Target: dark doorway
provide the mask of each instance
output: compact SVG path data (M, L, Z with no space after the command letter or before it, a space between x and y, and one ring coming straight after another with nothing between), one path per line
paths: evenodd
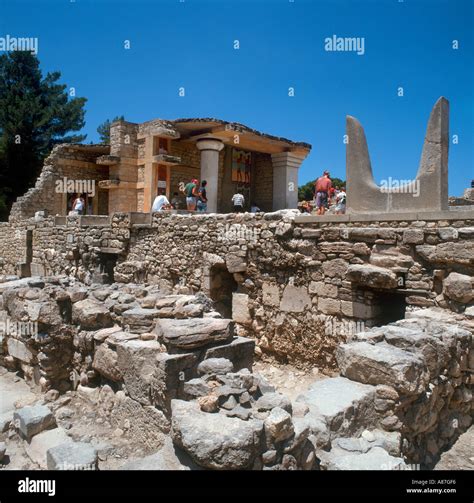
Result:
M387 292L374 292L373 303L374 301L375 323L376 326L380 326L400 320L405 318L406 304L405 296L401 293Z
M210 271L210 297L214 302L214 307L224 318L232 318L232 294L237 290L238 285L233 276L224 265L214 265Z
M118 258L118 254L108 253L99 253L99 263L94 275L94 281L104 284L112 284L114 281L114 270L117 263Z

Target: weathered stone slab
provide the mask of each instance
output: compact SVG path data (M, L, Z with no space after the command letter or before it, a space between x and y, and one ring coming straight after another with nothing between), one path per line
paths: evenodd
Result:
M171 319L159 319L156 324L155 332L160 340L170 349L177 349L188 350L203 347L212 344L230 341L232 337L232 321L228 319L224 319L203 318L201 319L185 319L181 320Z
M364 342L353 342L340 346L336 351L336 358L342 375L358 382L375 385L382 384L391 386L401 393L408 394L420 393L428 385L429 375L426 371L423 360L418 356L385 343L371 344Z
M375 387L350 380L343 377L337 377L317 381L310 386L307 391L297 398L297 402L302 402L308 406L309 411L304 418L318 419L328 425L330 437L355 435L359 434L366 428L376 426L378 419L374 409Z
M27 406L17 410L14 413L13 420L15 425L21 434L25 439L30 440L35 435L46 429L55 425L55 419L50 409L43 405L35 405L33 406Z
M137 333L143 333L151 331L153 328L154 323L159 314L159 309L150 309L140 308L136 307L125 311L122 316L123 316L122 320L123 325L129 327L130 331Z
M247 294L237 293L233 293L232 298L232 319L236 322L245 325L251 324L252 320L249 309L249 297Z
M276 392L270 392L262 395L256 402L254 407L259 411L270 411L277 407L282 409L290 413L292 412L292 405L289 399L284 395L280 393Z
M144 405L151 405L151 399L150 397L151 391L150 387L157 364L157 355L161 353L161 345L157 341L151 340L147 341L139 340L131 340L117 344L117 366L123 378L124 383L130 397Z
M278 285L270 283L264 282L262 286L262 290L263 304L270 306L278 306L280 303L280 293Z
M185 354L175 354L161 353L157 355L156 364L156 368L151 381L151 396L154 404L169 413L170 411L171 400L180 396L183 391L184 382L196 376L197 370L198 359L196 355L191 353Z
M374 447L365 453L355 452L351 452L338 448L334 448L328 453L320 450L320 465L323 470L396 470L406 469L407 466L402 458L391 456L385 450L380 447Z
M391 270L371 265L365 265L353 264L348 267L347 274L347 279L353 282L366 286L374 288L392 289L397 287L397 279L395 274Z
M35 358L35 353L27 347L25 343L13 337L9 337L7 340L7 346L8 354L18 359L23 362L28 364L32 363Z
M48 470L97 470L98 457L96 449L89 444L85 443L71 441L51 448L47 452L47 466Z
M247 268L247 264L245 258L233 253L226 254L226 264L227 268L230 273L236 273L245 272Z
M453 272L451 272L443 282L443 292L445 296L457 302L465 304L470 303L474 299L473 280L470 276Z
M474 241L466 240L467 241L443 243L436 245L420 245L416 246L416 252L425 260L432 263L468 265L474 265Z
M197 369L199 374L202 375L208 374L211 375L224 375L228 373L233 371L234 367L231 361L225 358L210 358L204 360L199 364Z
M306 287L298 287L291 285L287 285L284 289L280 305L280 310L288 312L302 312L311 307L311 298L309 295Z
M229 344L211 347L205 351L204 359L213 358L225 358L229 360L233 363L235 372L236 371L246 368L250 370L252 369L255 346L255 340L242 337L234 337Z
M172 400L172 437L175 444L186 451L197 464L206 468L221 470L226 469L250 469L260 450L260 441L263 429L263 421L255 420L243 421L236 418L231 418L221 414L211 414L202 412L196 402L186 402L179 400Z
M118 382L122 380L122 374L117 361L117 352L109 347L106 343L103 343L95 350L92 368L105 377L113 381Z
M74 303L72 309L72 318L73 322L79 325L84 329L88 329L90 330L108 327L112 326L113 324L110 312L103 304L91 299L86 299L81 301Z

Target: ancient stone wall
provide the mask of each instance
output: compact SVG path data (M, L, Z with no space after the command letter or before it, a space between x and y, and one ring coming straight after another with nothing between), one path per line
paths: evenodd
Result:
M57 189L57 181L66 179L73 180L93 181L95 186L95 197L99 198L98 205L98 210L103 212L107 207L107 194L100 190L97 183L108 178L108 166L97 166L96 160L98 156L108 152L108 146L95 146L64 144L56 146L46 160L34 187L30 188L25 195L19 197L13 205L10 215L10 221L17 221L34 216L36 211L45 211L51 215L65 215L67 194Z
M27 251L26 246L26 227L17 227L12 224L1 222L0 225L0 270L5 274L13 275L18 273L18 264L24 262Z
M66 225L53 226L51 219L36 223L33 231L32 274L68 274L88 283L104 280L106 264L115 263L114 280L123 282L142 281L163 284L180 289L184 293L202 291L219 303L223 312L230 312L238 325L239 334L256 338L258 354L267 353L286 361L315 363L325 368L335 368L334 349L357 331L403 318L406 312L418 307L439 307L457 312L473 308L472 290L474 233L473 220L349 222L343 223L319 222L296 223L292 216L277 214L190 216L154 214L150 225L137 214L113 214L110 225L107 218L96 220L87 217L65 219ZM3 257L3 272L13 271L8 255Z

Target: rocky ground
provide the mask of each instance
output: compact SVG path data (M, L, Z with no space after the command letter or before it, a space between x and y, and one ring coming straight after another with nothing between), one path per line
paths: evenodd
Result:
M441 455L441 458L435 467L435 470L474 470L474 426L471 426L471 428L461 435L454 445L447 451Z
M53 445L68 439L92 444L98 450L98 466L99 470L124 469L176 469L181 470L200 469L189 457L175 449L169 436L162 435L160 449L151 452L127 429L114 428L97 413L97 407L93 396L82 390L67 393L53 402L49 401L52 397L31 389L19 375L0 369L0 389L2 389L2 399L0 403L0 430L4 429L4 422L15 410L25 406L45 403L53 410L57 423L56 427L45 431L35 436L32 442L28 444L11 428L0 433L0 447L3 441L6 451L4 464L0 464L0 469L11 470L19 470L44 469L45 450ZM254 370L264 377L279 390L293 400L311 384L326 377L317 373L305 373L288 365L280 366L276 364L257 362ZM474 470L474 425L461 436L452 447L441 455L441 459L435 466L434 470Z
M293 401L313 383L317 380L328 378L323 374L314 366L311 370L305 371L301 370L291 365L277 364L270 361L266 362L258 361L254 365L254 371L260 374L281 393L285 395Z
M59 442L69 439L92 444L98 451L98 469L103 470L129 468L145 469L154 468L162 462L163 468L186 469L200 469L188 458L174 449L170 437L162 434L160 454L152 453L127 429L115 428L98 414L95 398L80 386L76 392L69 392L54 401L48 401L51 397L29 387L21 376L0 367L0 389L2 389L2 399L0 403L0 417L11 417L15 409L34 404L47 404L54 412L57 426L36 435L29 445L12 428L0 433L0 441L5 443L8 464L0 464L0 469L14 470L44 469L45 450ZM265 377L268 382L293 401L316 380L326 378L316 370L306 373L289 365L280 365L268 362L257 362L254 367L254 371Z

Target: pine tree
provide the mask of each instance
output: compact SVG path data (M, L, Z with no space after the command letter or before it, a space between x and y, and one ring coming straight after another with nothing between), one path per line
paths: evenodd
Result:
M34 55L25 51L15 51L0 56L0 220L5 219L13 201L33 185L41 169L44 159L56 144L65 142L76 143L85 140L85 135L68 135L68 133L81 130L84 125L84 110L85 98L70 98L65 85L57 83L61 76L59 72L48 73L44 78L39 67L39 59Z

